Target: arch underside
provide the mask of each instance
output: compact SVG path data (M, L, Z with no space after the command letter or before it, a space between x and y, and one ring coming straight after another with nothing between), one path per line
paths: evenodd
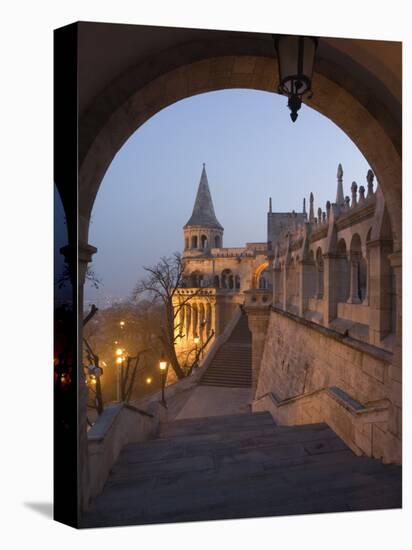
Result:
M226 55L222 53L197 61L177 66L140 85L136 81L142 66L128 72L112 83L96 101L93 109L89 109L80 119L79 153L80 161L79 185L80 239L87 242L90 215L99 186L112 159L128 138L153 115L177 101L205 92L239 88L275 92L278 85L277 63L275 57L264 55ZM359 148L375 173L381 186L388 209L395 238L395 249L401 249L401 182L400 131L393 116L378 102L365 82L355 81L353 75L346 75L335 67L335 73L330 62L319 58L316 63L316 70L313 77L313 97L305 103L324 115L340 127Z

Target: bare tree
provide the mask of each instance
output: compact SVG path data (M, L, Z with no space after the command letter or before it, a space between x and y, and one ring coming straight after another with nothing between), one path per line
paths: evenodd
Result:
M202 351L213 335L213 333L197 352L191 364L185 364L183 369L178 359L175 346L177 339L183 336L181 332L181 324L179 320L186 307L190 307L190 301L202 292L201 287L193 293L186 296L181 295L176 300L179 289L184 286L184 267L180 253L176 253L171 257L162 257L155 266L143 268L149 275L137 284L131 297L136 300L142 295L147 295L151 297L153 303L161 303L164 311L163 322L159 328L159 338L164 351L178 379L182 379L189 374L197 362ZM193 350L190 355L193 357Z

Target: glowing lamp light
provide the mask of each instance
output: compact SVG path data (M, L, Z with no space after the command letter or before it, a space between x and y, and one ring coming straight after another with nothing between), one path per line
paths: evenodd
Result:
M162 371L166 370L167 366L167 361L163 358L161 358L159 362L159 367L161 371Z
M116 351L116 355L119 356L121 356L123 354L123 350L120 348L119 347Z
M152 380L151 376L150 378L149 376L146 380L147 385L148 384L151 384Z
M118 365L121 365L123 361L123 358L121 357L117 357L116 362Z
M200 340L199 336L196 335L193 340L196 345L198 344Z
M125 325L125 322L124 321L120 321L119 325L120 323L120 327L122 327L122 329Z

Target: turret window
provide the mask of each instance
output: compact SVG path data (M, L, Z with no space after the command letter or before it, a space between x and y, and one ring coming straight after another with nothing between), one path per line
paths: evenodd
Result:
M191 243L191 248L194 249L198 248L198 237L196 236L192 236Z

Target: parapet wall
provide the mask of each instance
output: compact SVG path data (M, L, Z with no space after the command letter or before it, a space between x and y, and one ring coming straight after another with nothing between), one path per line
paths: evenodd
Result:
M273 308L270 317L253 410L270 410L278 424L300 424L326 421L354 451L390 461L394 451L390 447L396 444L388 433L389 387L389 370L392 360L392 354L334 331L288 313Z

